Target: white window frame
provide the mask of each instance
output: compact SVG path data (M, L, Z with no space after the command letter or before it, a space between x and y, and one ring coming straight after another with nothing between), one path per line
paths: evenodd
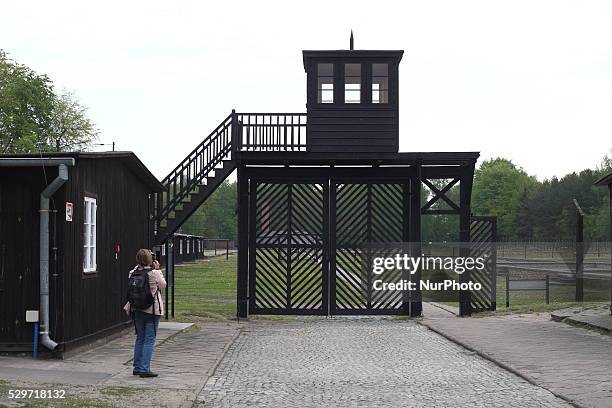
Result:
M95 273L97 270L97 199L92 197L84 197L84 214L83 223L84 227L83 258L83 273Z

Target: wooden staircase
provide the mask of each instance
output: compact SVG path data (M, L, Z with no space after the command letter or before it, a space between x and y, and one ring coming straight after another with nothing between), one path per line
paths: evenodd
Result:
M232 126L234 111L225 120L188 155L167 177L162 180L165 190L154 197L155 203L154 219L155 243L160 244L177 231L180 227L232 172L236 167L232 142L235 130Z
M155 244L161 244L174 234L197 209L236 168L238 152L252 153L261 152L273 152L282 153L306 151L306 113L237 113L233 111L162 181L164 191L153 196L152 218Z

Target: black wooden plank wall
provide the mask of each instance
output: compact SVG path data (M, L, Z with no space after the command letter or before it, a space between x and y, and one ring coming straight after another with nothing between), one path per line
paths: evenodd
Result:
M0 168L0 344L31 345L33 338L32 325L25 323L25 311L39 309L39 213L40 195L46 184L42 168ZM61 288L59 278L50 277L51 299L58 299L55 287ZM46 176L49 181L57 176L57 168L46 168ZM58 313L57 307L61 307L61 302L56 303L52 301L50 305L51 317ZM61 330L54 320L51 327L53 331ZM54 272L55 268L52 256L50 270ZM53 247L53 233L51 233L50 247ZM53 214L51 214L51 228L53 228ZM50 206L57 205L57 201L52 201Z
M64 319L65 331L62 341L70 342L120 325L127 320L122 309L124 302L128 273L135 265L135 256L138 249L151 247L151 240L148 219L148 189L134 174L130 172L117 157L103 160L87 159L77 159L77 164L66 186L66 200L74 203L74 222L65 222L63 230L64 245L63 268L67 276L64 287L64 302L65 306ZM97 272L90 274L83 273L84 215L83 213L85 195L95 196L97 200ZM120 252L115 254L115 245L120 245Z
M369 109L361 105L358 110L352 107L344 109L340 108L332 109L327 108L320 109L312 108L308 110L309 142L309 149L313 152L338 152L342 151L361 152L397 152L399 148L398 127L398 116L394 107L385 107L380 110L378 106Z

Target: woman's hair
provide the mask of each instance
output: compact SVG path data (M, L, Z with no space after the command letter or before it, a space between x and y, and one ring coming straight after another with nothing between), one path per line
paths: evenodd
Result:
M136 259L137 263L142 266L149 266L151 265L153 260L151 251L147 249L141 249L137 252Z

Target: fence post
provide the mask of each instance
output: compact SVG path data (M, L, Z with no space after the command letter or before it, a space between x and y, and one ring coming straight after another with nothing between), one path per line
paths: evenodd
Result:
M584 258L584 248L583 221L584 213L576 199L573 200L576 210L577 221L576 226L576 289L575 302L582 302L584 295L584 285L583 274L584 264L583 266Z
M214 256L217 256L217 240L214 240Z
M166 308L164 312L165 320L168 320L168 313L170 308L169 297L169 291L173 291L174 281L175 260L174 247L174 235L169 236L164 244L166 248L166 278L168 282L170 287L167 286L165 292L165 302Z
M555 242L556 241L553 241L551 247L551 258L554 258Z
M509 308L509 304L510 280L509 271L510 270L506 269L506 291L505 289L506 295L506 308Z
M226 240L226 260L230 259L229 258L229 240L230 239Z
M171 279L171 286L172 284L171 291L171 316L173 320L175 316L175 271L173 267L173 271Z
M546 304L549 304L550 302L550 287L549 289L550 282L550 278L548 274L546 276Z

